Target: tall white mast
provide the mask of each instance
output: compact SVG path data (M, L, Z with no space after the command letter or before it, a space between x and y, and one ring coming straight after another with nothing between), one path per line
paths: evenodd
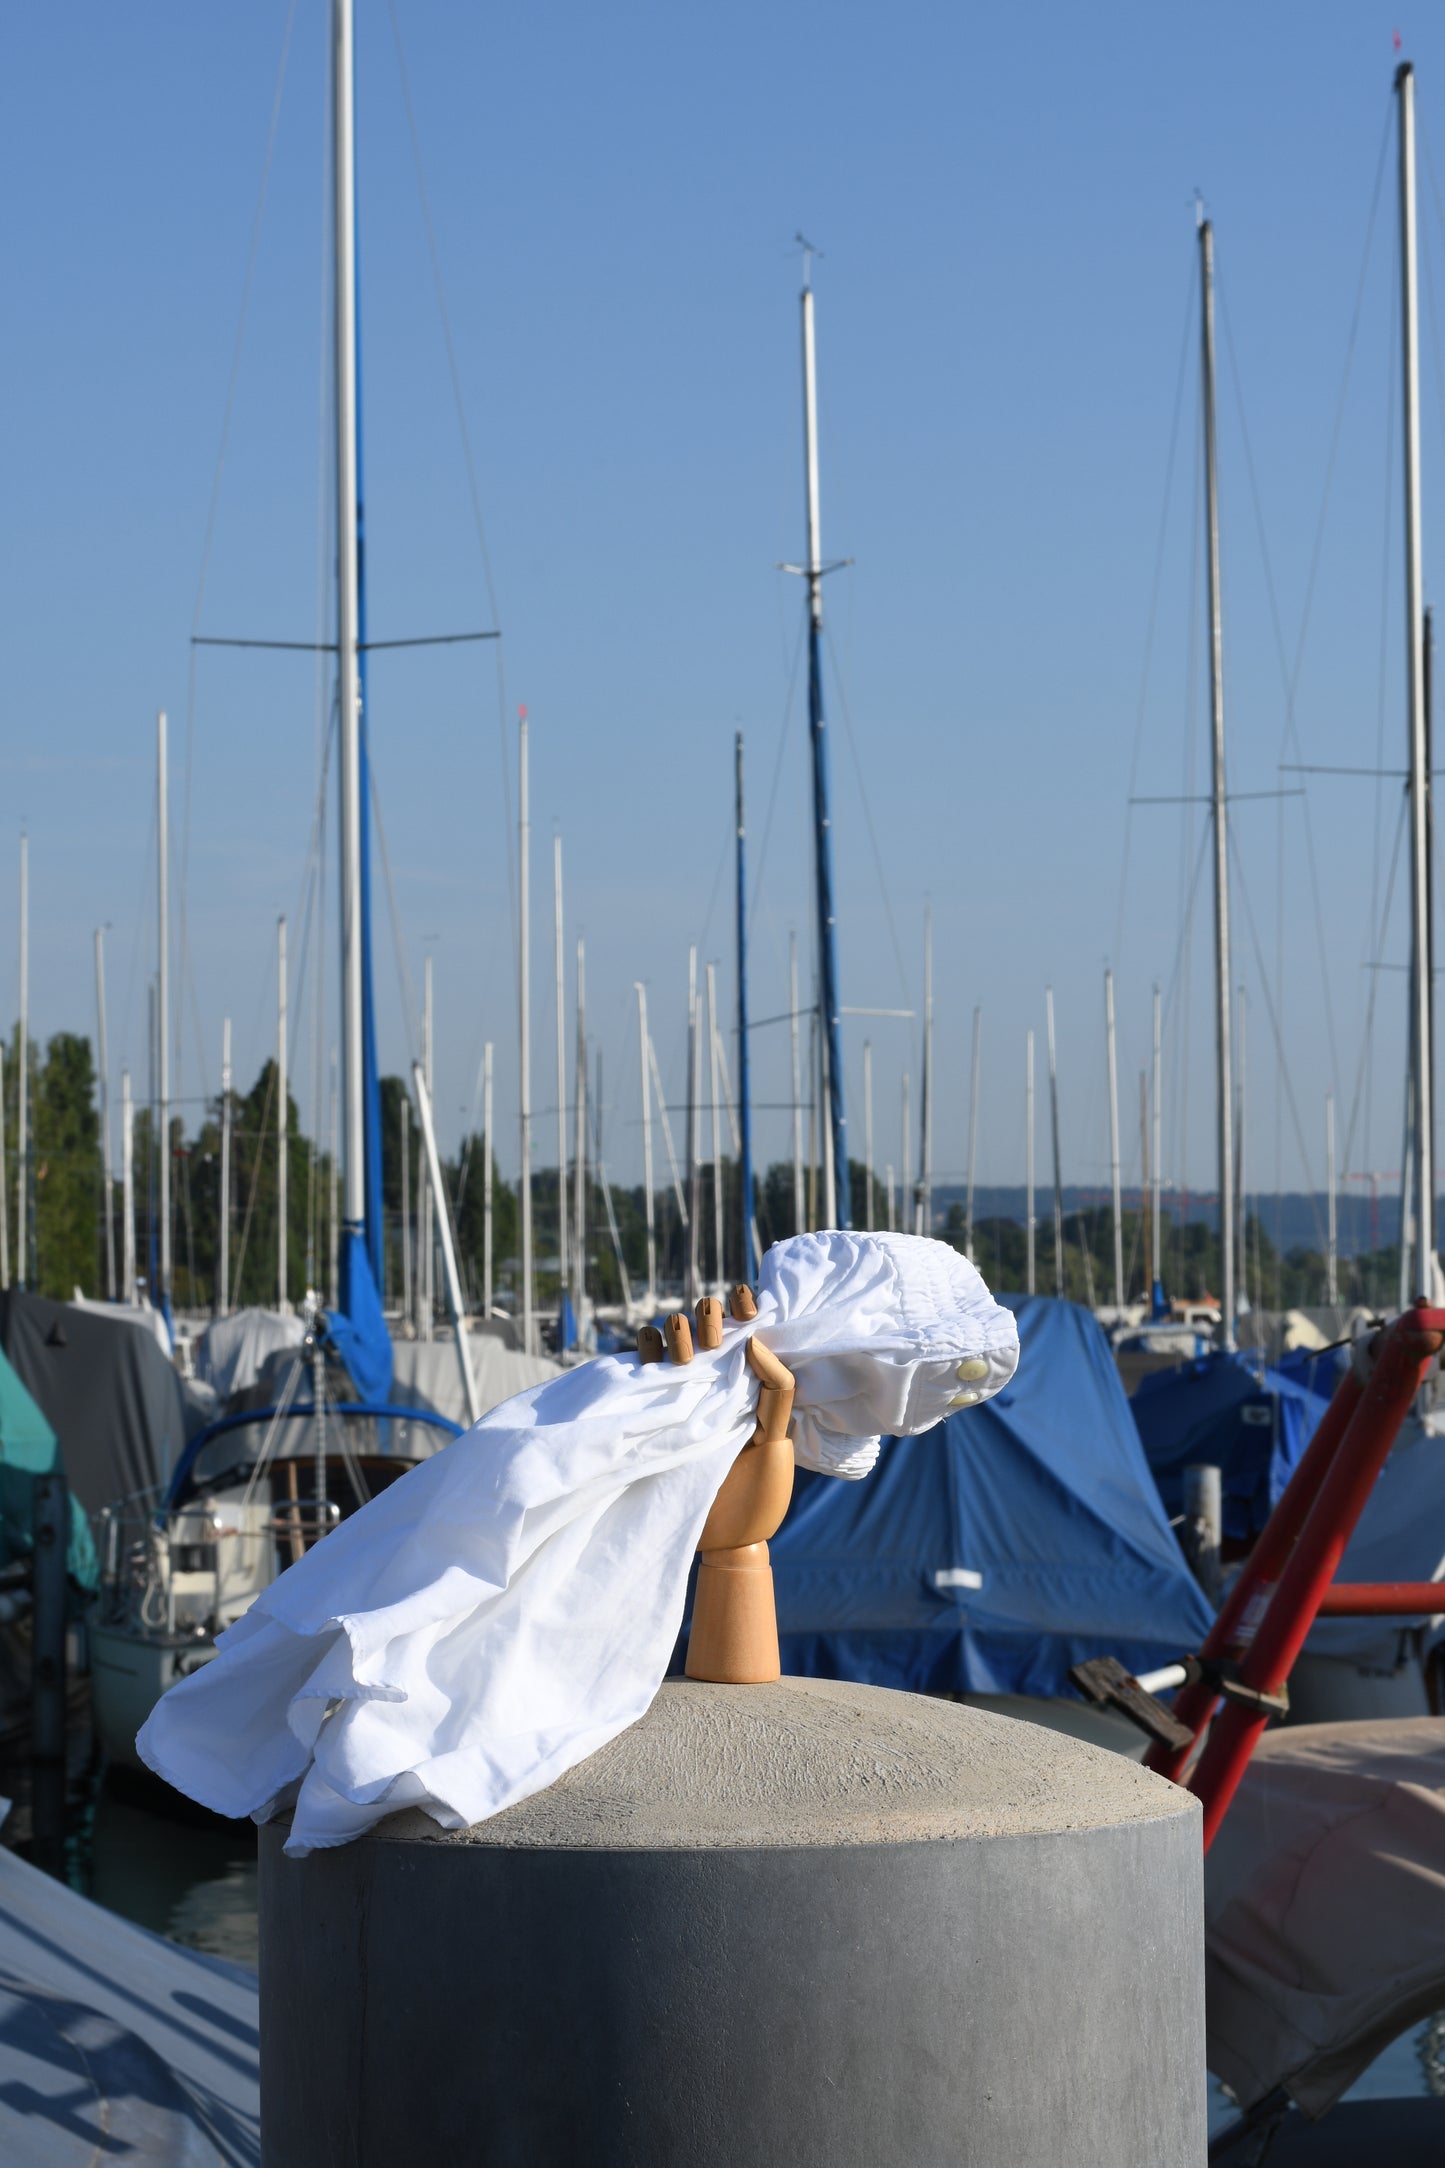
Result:
M1113 1211L1114 1301L1117 1309L1122 1310L1124 1302L1120 1144L1113 971L1105 969L1105 997L1112 1203Z
M713 1165L714 1229L714 1262L715 1286L720 1290L724 1282L723 1159L719 1093L718 1048L716 1013L716 966L710 962L706 967L711 1093L711 1145ZM747 1260L742 1269L747 1270Z
M520 1169L522 1309L523 1351L535 1353L533 1325L533 1254L530 1075L530 995L528 728L525 708L519 717L519 973Z
M701 1063L701 1025L696 966L696 946L690 946L688 964L688 1020L689 1042L688 1139L689 1234L687 1298L692 1303L701 1291ZM600 1138L598 1152L598 1175L603 1176ZM598 1127L601 1120L601 1097L599 1084L598 1101ZM611 1204L604 1182L604 1203Z
M278 1308L284 1315L290 1310L289 1295L288 1215L289 1209L289 1097L287 1026L288 973L287 968L286 920L284 915L278 918L277 931L278 1001L277 1020L277 1230Z
M493 1314L494 1302L493 1212L494 1146L493 1117L493 1042L487 1041L484 1047L484 1084L483 1107L484 1140L483 1247L483 1315L489 1319Z
M653 1182L651 1085L645 984L634 982L638 1005L644 1166L644 1206L647 1263L646 1302L650 1310L656 1300L656 1251Z
M114 1233L113 1193L104 961L103 929L96 928L94 938L97 1015L97 1056L100 1114L107 1299L113 1303L116 1298L116 1267Z
M933 1061L934 1022L931 908L930 904L925 906L925 937L924 978L925 990L922 1092L920 1112L920 1172L914 1230L921 1235L932 1235Z
M17 1103L17 1284L23 1289L28 1285L30 1258L28 1207L29 1086L28 1031L28 835L22 830L20 843L19 944L19 1005Z
M330 1060L329 1127L330 1147L328 1234L328 1257L330 1302L334 1309L339 1303L340 1158L339 1065L338 1049L333 1045Z
M172 1279L170 1197L171 1164L169 1090L169 945L168 922L168 785L167 718L163 709L157 717L158 923L157 1065L159 1104L157 1135L152 1143L158 1154L159 1267L161 1307L169 1305Z
M1230 1030L1231 978L1228 862L1228 817L1226 788L1216 425L1213 238L1211 222L1199 219L1202 306L1201 319L1204 457L1206 492L1206 541L1212 760L1211 783L1214 853L1214 895L1217 1125L1220 1259L1221 1345L1228 1350L1235 1345L1235 1261L1231 1202L1233 1195L1233 1099Z
M219 1220L219 1260L217 1294L218 1314L224 1316L230 1309L230 1246L232 1109L231 1017L223 1018L221 1077L221 1126Z
M1399 111L1399 199L1402 324L1405 552L1411 849L1411 1006L1412 1164L1416 1208L1415 1289L1429 1303L1435 1296L1435 1269L1433 1138L1431 1133L1433 1041L1429 857L1429 791L1423 611L1419 421L1416 191L1413 69L1403 62L1395 74Z
M900 1187L900 1214L905 1232L909 1230L911 1216L907 1210L909 1171L911 1160L911 1080L909 1072L904 1070L901 1082L901 1151L899 1183Z
M1247 1060L1248 1010L1246 989L1242 983L1238 989L1239 1013L1238 1018L1236 1188L1236 1244L1237 1278L1244 1304L1249 1302L1248 1248L1246 1234L1247 1174L1246 1157L1247 1115ZM1256 1298L1263 1303L1264 1287L1256 1285Z
M133 1109L129 1068L122 1069L121 1143L122 1151L122 1278L123 1300L130 1305L135 1305L137 1297L135 1198L134 1190Z
M971 1067L971 1081L965 1227L965 1252L970 1262L974 1261L974 1209L981 1043L981 1006L975 1006L973 1013Z
M421 1180L419 1167L419 1193L420 1237L417 1260L417 1280L420 1309L419 1327L421 1340L428 1343L432 1340L435 1310L435 1256L437 1233L432 1192L429 1183ZM424 959L423 1046L422 1064L429 1101L434 1090L433 958L429 952Z
M1046 1021L1053 1173L1054 1213L1055 1295L1061 1298L1065 1292L1063 1195L1062 1188L1054 1008L1052 986L1046 988Z
M1035 1145L1035 1122L1034 1033L1031 1028L1026 1035L1026 1293L1033 1295L1036 1291Z
M563 1292L569 1285L568 1215L567 1208L567 1144L565 983L563 937L562 844L559 834L554 837L554 951L557 1103L556 1110L558 1165L557 1180L558 1200L559 1314L560 1319Z
M789 941L790 973L790 1023L792 1091L792 1146L795 1231L801 1233L806 1227L803 1169L801 1075L798 982L797 934L790 930Z
M400 1229L402 1276L402 1316L409 1328L414 1329L416 1313L413 1280L413 1252L410 1185L411 1146L410 1141L411 1116L409 1099L404 1091L399 1097L399 1117L401 1158L400 1177Z
M865 1166L865 1231L872 1232L874 1227L873 1170L873 1119L871 1041L865 1039L863 1051Z
M585 1011L585 946L583 938L579 936L576 945L576 1102L574 1113L574 1191L572 1241L572 1277L574 1313L580 1322L582 1301L585 1293L586 1252L587 1073Z
M365 1132L362 981L360 680L358 644L357 439L355 254L354 89L352 0L332 0L334 380L340 784L340 841L342 1220L348 1238L360 1239L365 1225Z
M1337 1189L1334 1100L1333 1091L1326 1094L1326 1165L1328 1232L1327 1273L1327 1302L1332 1308L1338 1304Z
M1151 1305L1154 1291L1162 1285L1162 1231L1161 1227L1162 1153L1161 1048L1162 1044L1160 988L1156 985L1153 990L1152 1107L1152 1216Z

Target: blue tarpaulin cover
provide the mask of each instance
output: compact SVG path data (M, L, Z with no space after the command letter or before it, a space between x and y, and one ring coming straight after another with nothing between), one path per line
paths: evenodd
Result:
M994 1398L911 1440L885 1440L877 1469L859 1483L799 1474L792 1508L771 1548L784 1672L915 1690L1048 1695L1067 1693L1069 1665L1090 1656L1113 1653L1134 1671L1155 1667L1199 1645L1213 1616L1167 1524L1105 1335L1089 1311L1060 1300L1002 1296L1019 1321L1021 1355L1016 1377Z
M1222 1470L1224 1535L1237 1541L1250 1541L1264 1527L1325 1410L1328 1400L1278 1369L1264 1368L1237 1353L1219 1351L1142 1379L1130 1404L1138 1433L1167 1513L1181 1511L1183 1469L1190 1464L1212 1463Z

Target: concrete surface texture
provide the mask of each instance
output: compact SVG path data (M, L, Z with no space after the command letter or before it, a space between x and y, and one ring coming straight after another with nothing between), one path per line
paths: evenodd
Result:
M734 2168L1006 2168L1196 2168L1205 2158L1201 1859L1197 1804L1120 1756L986 1711L833 1682L786 1680L767 1688L668 1683L642 1722L543 1794L470 1831L445 1833L421 1815L398 1815L355 1844L288 1862L281 1824L262 1832L261 1921L263 2151L269 2168L379 2168L410 2159L538 2168Z

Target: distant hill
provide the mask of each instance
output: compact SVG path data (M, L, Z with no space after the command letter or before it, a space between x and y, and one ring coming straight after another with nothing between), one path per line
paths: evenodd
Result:
M1321 1248L1327 1213L1326 1196L1292 1192L1270 1195L1250 1192L1248 1204L1280 1251ZM1341 1256L1360 1255L1399 1241L1401 1203L1397 1194L1381 1195L1373 1223L1369 1198L1353 1187L1337 1199L1338 1246ZM1009 1186L979 1185L975 1191L975 1222L995 1218L1011 1219L1022 1225L1026 1217L1026 1190L1022 1184ZM1064 1186L1065 1213L1108 1207L1112 1198L1108 1188ZM1218 1227L1217 1196L1203 1193L1188 1199L1188 1221ZM935 1227L955 1202L962 1209L966 1204L966 1188L958 1184L939 1185L934 1188ZM1035 1194L1035 1216L1040 1223L1052 1222L1053 1189L1041 1184ZM1182 1200L1165 1191L1162 1202L1166 1218L1179 1219ZM1125 1211L1138 1211L1142 1202L1137 1185L1122 1192Z

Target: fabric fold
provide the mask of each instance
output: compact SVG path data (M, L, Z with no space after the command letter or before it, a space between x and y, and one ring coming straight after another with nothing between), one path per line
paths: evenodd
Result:
M796 1374L795 1455L801 1465L852 1478L868 1472L883 1434L911 1434L1000 1389L1017 1365L1017 1327L967 1261L942 1243L908 1236L833 1233L775 1244L764 1259L755 1322L725 1325L722 1345L682 1367L607 1356L548 1380L492 1411L465 1436L394 1483L297 1561L218 1642L216 1659L162 1697L136 1742L149 1767L222 1815L293 1813L288 1853L346 1842L401 1806L420 1806L444 1827L468 1826L543 1788L643 1715L664 1675L683 1617L689 1568L706 1515L727 1470L754 1430L758 1387L745 1355L754 1331Z

